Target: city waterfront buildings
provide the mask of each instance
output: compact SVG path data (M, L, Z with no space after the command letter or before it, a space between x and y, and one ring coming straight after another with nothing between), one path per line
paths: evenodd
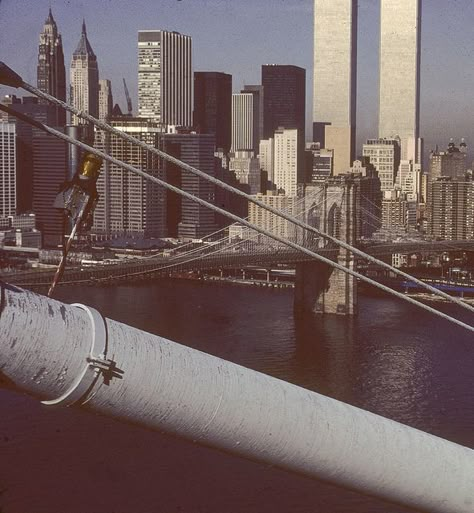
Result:
M161 30L144 30L138 32L138 110L139 116L164 125L192 127L192 108L193 86L192 63L192 44L191 37L180 33Z

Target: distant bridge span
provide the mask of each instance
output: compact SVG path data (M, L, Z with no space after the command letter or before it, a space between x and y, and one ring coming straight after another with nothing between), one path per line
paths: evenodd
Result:
M212 253L206 254L205 250L192 258L186 253L181 257L177 254L171 257L137 258L115 264L106 265L102 264L84 268L75 267L67 269L63 278L62 284L84 283L88 282L99 283L126 281L134 277L166 276L177 272L200 271L235 268L257 265L270 268L275 265L280 264L294 265L312 260L311 257L287 247L280 247L266 246L260 249L252 248L252 250L228 251L223 247ZM435 253L451 251L474 251L474 240L463 240L461 241L402 242L398 243L363 244L364 250L369 254L375 256L389 255L393 253ZM38 270L14 274L9 279L12 283L33 288L49 285L54 275L55 270ZM332 244L320 249L314 244L306 247L330 259L336 259L338 248Z
M257 265L270 268L278 264L295 264L311 260L309 256L289 248L266 248L261 251L218 252L198 255L193 258L186 254L180 256L145 258L139 258L108 265L102 264L89 267L73 267L66 270L60 284L101 283L127 281L141 277L166 276L181 272L240 268ZM10 282L26 287L33 288L49 285L56 271L48 269L22 273L18 273L8 278ZM330 259L336 258L339 249L333 245L325 248L309 248Z

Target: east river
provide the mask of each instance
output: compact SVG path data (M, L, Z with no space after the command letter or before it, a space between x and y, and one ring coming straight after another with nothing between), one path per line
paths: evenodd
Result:
M294 320L292 305L293 291L264 289L225 284L200 283L182 280L163 280L144 284L103 288L79 287L58 290L58 298L67 302L81 302L98 308L104 315L402 422L467 446L474 449L474 337L468 332L407 304L385 297L360 297L360 315L355 319L332 317ZM27 397L0 389L0 513L346 513L401 513L411 511L348 491L234 457L188 442L78 410L48 408ZM440 302L439 307L474 325L473 316Z

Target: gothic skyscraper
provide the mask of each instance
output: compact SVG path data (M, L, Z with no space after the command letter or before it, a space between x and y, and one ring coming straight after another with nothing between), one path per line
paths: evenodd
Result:
M401 160L411 160L417 163L421 160L421 146L419 138L420 90L420 48L421 26L421 0L381 0L380 61L379 132L379 137L390 138L399 137L401 141Z
M61 36L58 32L57 26L50 9L42 31L40 34L39 43L37 74L37 85L39 89L64 101L66 100L66 86L64 56L63 51ZM49 121L56 126L64 126L66 122L66 114L64 110L56 107L53 116L55 118Z
M83 21L81 37L72 57L70 72L70 100L73 106L78 109L87 112L93 116L98 118L99 112L99 76L97 59L88 40L87 35L85 21ZM72 119L72 124L76 125L87 123L73 114Z

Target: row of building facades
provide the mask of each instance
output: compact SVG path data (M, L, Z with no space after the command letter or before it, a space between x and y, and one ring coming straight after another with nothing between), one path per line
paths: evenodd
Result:
M50 9L39 39L37 87L75 106L217 178L231 184L271 204L291 211L303 189L301 184L326 184L358 179L360 219L358 236L370 237L376 231L391 237L407 231L420 231L439 239L474 238L474 183L467 165L467 147L463 140L458 148L451 140L446 151L431 151L428 169L423 169L423 146L419 131L421 0L381 0L379 125L377 137L366 141L357 159L355 147L356 121L357 0L314 0L314 89L312 134L306 134L306 71L298 66L274 64L261 65L261 84L248 85L234 94L231 74L211 71L192 72L192 37L175 32L156 30L138 31L138 117L133 116L130 102L125 115L116 103L114 107L110 80L100 78L98 62L83 24L79 42L71 58L68 89L61 38ZM22 214L33 212L37 229L42 233L42 246L60 245L66 227L62 214L51 206L60 185L71 177L80 157L77 150L5 114L0 122L0 231L18 227ZM227 224L226 220L200 205L168 191L107 161L97 184L100 196L90 237L97 240L125 237L199 239ZM281 233L286 233L287 227L208 182L106 132L93 129L80 118L31 97L18 98L10 95L2 100L12 108L85 140L115 157L221 207Z

